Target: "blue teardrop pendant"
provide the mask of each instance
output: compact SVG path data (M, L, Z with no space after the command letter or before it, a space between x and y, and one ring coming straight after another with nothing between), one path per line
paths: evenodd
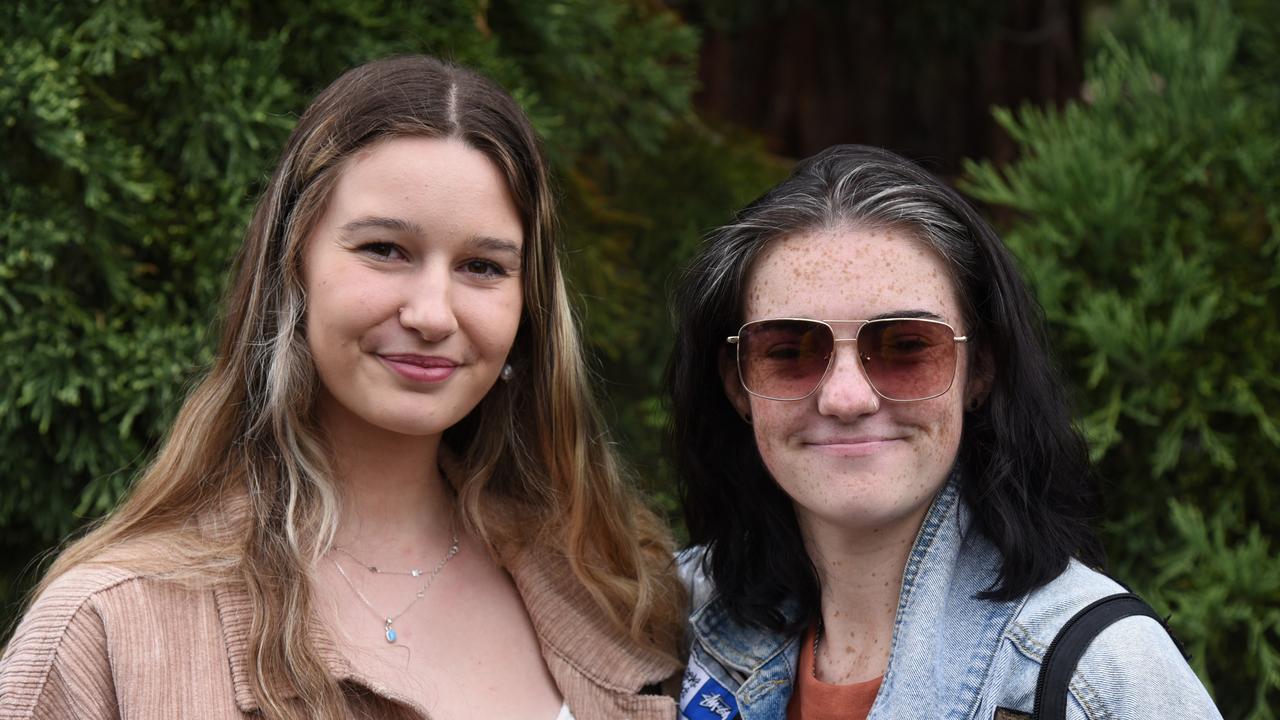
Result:
M388 618L385 624L385 637L388 643L395 643L398 637L396 632L392 626L392 620Z

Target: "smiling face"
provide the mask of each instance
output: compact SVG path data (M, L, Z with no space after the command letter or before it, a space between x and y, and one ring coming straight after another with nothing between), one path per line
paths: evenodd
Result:
M968 381L967 354L960 345L955 382L947 392L933 399L898 403L876 396L859 366L854 342L837 342L833 365L821 386L804 400L778 401L748 395L738 381L731 353L721 362L726 392L739 413L750 413L757 446L770 474L793 501L802 525L823 523L854 531L875 531L896 527L915 529L951 470L959 447L965 397L980 390ZM963 336L966 330L957 293L943 259L903 231L848 228L792 236L773 242L756 261L747 279L743 318L746 322L774 318L809 318L823 320L861 320L879 317L925 317L945 321ZM837 338L852 337L857 325L835 324Z
M493 386L515 338L522 311L522 224L502 173L486 156L458 140L401 136L363 149L347 161L323 214L307 241L303 262L307 302L307 341L323 388L318 403L322 424L340 418L402 435L438 435L467 415Z

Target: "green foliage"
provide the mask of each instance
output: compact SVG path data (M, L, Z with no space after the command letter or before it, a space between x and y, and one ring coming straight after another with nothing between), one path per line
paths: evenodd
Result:
M623 388L611 405L624 438L652 437L649 418L669 333L662 290L667 274L689 250L689 242L773 180L776 170L757 145L701 125L691 110L698 38L661 6L623 1L565 0L559 2L314 0L271 3L117 0L46 3L22 0L0 11L0 191L0 499L0 619L13 610L25 581L13 580L35 553L112 506L163 435L186 390L211 359L217 308L227 269L256 198L293 123L311 97L351 65L396 53L425 52L462 62L499 80L524 105L546 142L564 207L564 239L573 288L582 296L589 342L604 372ZM661 503L671 507L670 493L651 481Z
M1276 562L1275 551L1257 523L1241 532L1238 514L1230 507L1218 508L1208 521L1197 507L1171 500L1169 504L1169 518L1176 540L1162 553L1155 577L1150 582L1152 599L1172 612L1198 673L1211 679L1225 675L1228 668L1249 668L1256 679L1251 689L1232 683L1216 689L1224 713L1252 708L1250 717L1272 718L1276 684L1280 677L1280 650L1274 641L1280 625L1280 563ZM1226 698L1227 691L1244 693L1239 698Z
M1271 7L1241 2L1239 16L1219 2L1176 6L1123 4L1112 33L1101 33L1080 101L1059 109L996 110L998 120L1023 149L1019 161L1002 169L985 162L968 164L966 190L1010 216L1006 236L1040 295L1056 348L1077 391L1083 426L1107 484L1107 542L1115 571L1174 613L1173 624L1195 653L1194 666L1212 688L1226 717L1273 718L1280 701L1280 557L1267 541L1280 530L1273 479L1280 470L1280 382L1275 373L1280 337L1274 309L1280 302L1280 136L1280 105L1273 81L1280 71L1275 30L1241 32L1260 24L1250 12L1275 14Z

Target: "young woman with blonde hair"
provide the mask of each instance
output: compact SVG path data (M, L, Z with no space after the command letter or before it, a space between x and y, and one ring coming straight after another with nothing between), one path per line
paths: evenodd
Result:
M425 56L371 62L345 74L319 95L298 122L250 224L227 295L218 360L181 409L165 444L121 505L57 558L0 661L0 715L7 717L223 717L318 718L372 717L671 718L676 705L655 688L679 670L674 655L684 602L665 529L623 479L593 406L554 245L554 210L537 139L520 107L494 83L470 71Z

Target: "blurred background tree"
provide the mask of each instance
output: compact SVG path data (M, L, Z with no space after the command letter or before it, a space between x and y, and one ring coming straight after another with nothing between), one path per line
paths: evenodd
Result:
M1082 424L1107 485L1105 538L1115 575L1133 584L1168 613L1227 717L1273 718L1280 703L1280 556L1270 542L1280 531L1275 479L1280 468L1280 327L1275 316L1280 300L1280 101L1280 4L1264 2L1184 2L1160 5L1123 1L1095 15L1094 50L1079 99L1060 110L998 109L995 116L1021 149L1017 161L1000 167L988 161L969 163L963 190L1007 213L1005 239L1019 256L1044 306L1061 360L1077 391Z
M6 628L39 566L32 559L114 503L159 440L188 387L211 359L218 298L247 217L293 122L312 96L345 69L370 59L403 52L430 52L474 67L509 87L545 138L563 205L565 258L616 435L657 505L677 511L661 457L660 381L671 335L665 300L670 280L707 231L784 174L792 161L838 141L878 144L917 158L987 205L1038 290L1109 493L1104 529L1115 573L1169 612L1227 718L1273 718L1280 686L1280 560L1271 544L1280 524L1269 480L1280 468L1277 294L1280 262L1280 5L1272 1L994 0L982 3L803 0L445 0L431 3L357 0L204 3L104 0L50 4L21 0L0 10L0 320L0 627Z

